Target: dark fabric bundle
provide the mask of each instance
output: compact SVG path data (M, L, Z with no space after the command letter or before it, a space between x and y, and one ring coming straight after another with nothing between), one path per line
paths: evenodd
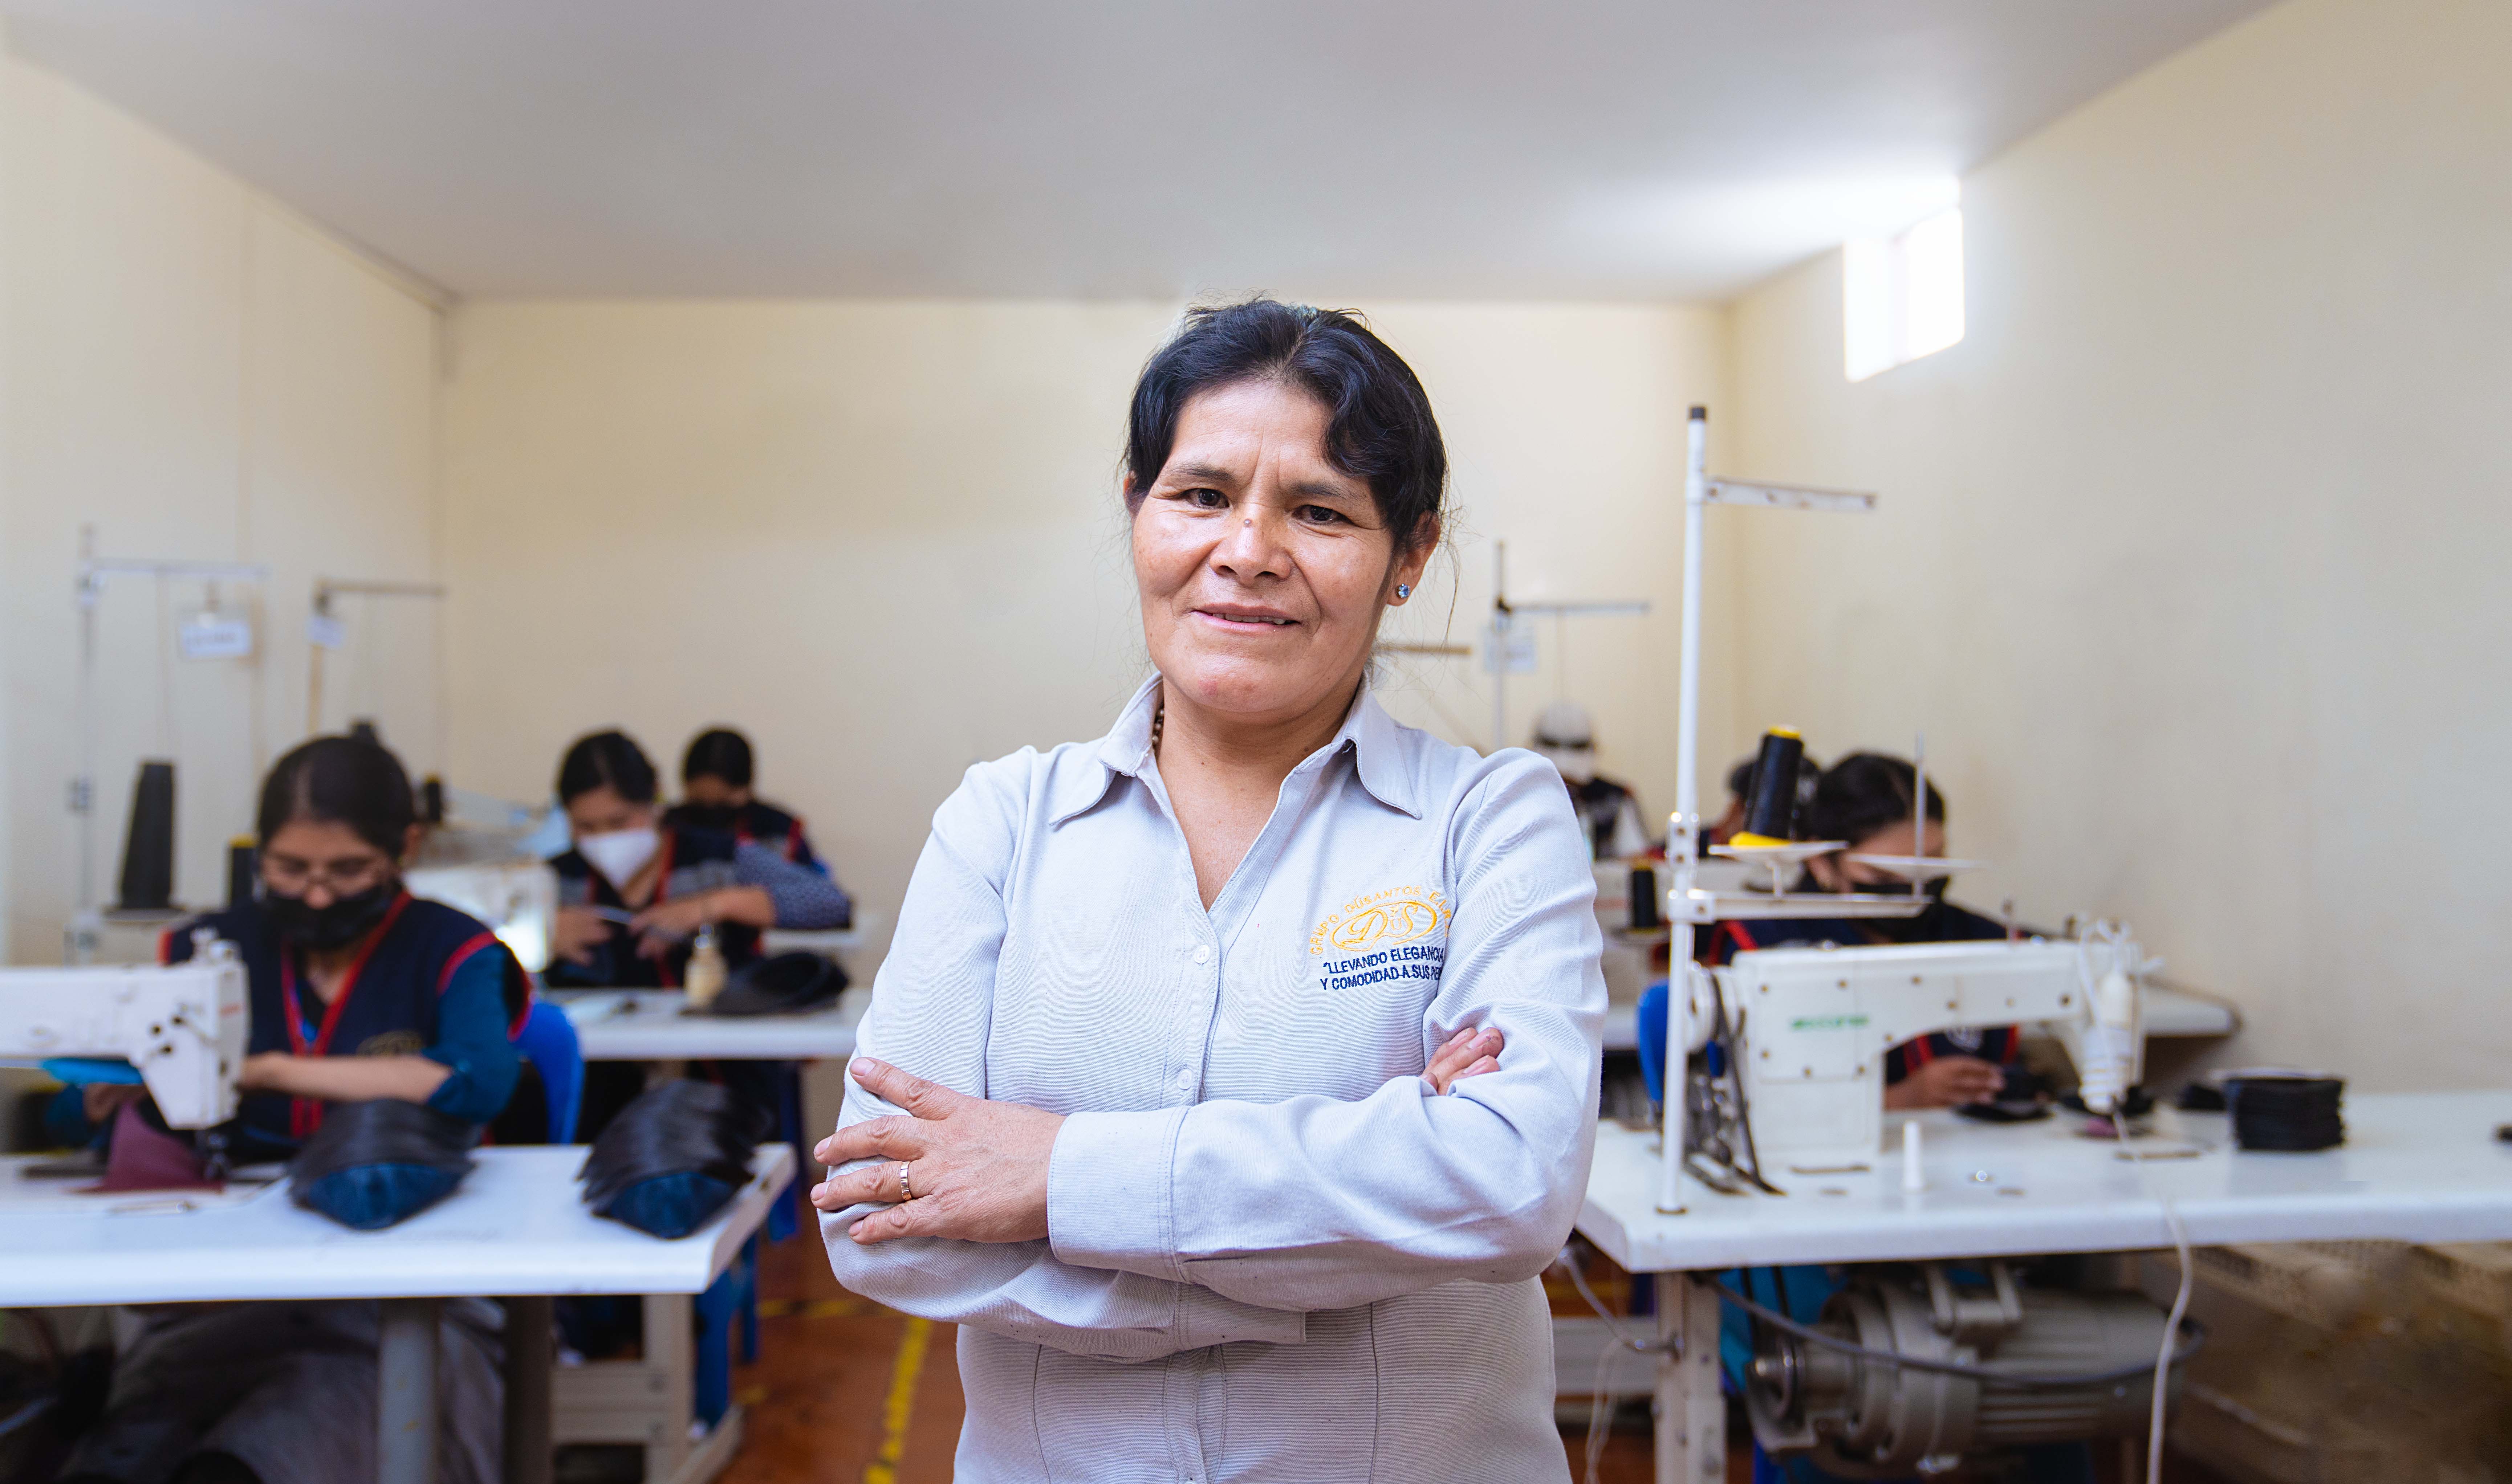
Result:
M2244 1151L2311 1152L2334 1148L2344 1141L2341 1108L2343 1081L2337 1077L2289 1076L2227 1076L2224 1083L2237 1142Z
M803 952L782 954L753 962L734 972L710 1008L716 1015L736 1016L805 1013L832 1004L848 982L842 968L824 955Z
M450 1194L474 1165L469 1153L479 1136L474 1124L422 1105L393 1098L331 1105L318 1131L289 1164L291 1191L294 1201L358 1230L383 1230L414 1215Z
M578 1177L584 1188L583 1198L594 1213L665 1238L682 1237L704 1224L744 1186L759 1131L755 1114L715 1084L685 1080L666 1083L641 1095L611 1119L593 1146Z

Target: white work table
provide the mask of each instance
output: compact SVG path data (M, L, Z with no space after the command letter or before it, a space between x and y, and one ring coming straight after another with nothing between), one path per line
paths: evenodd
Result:
M2239 1015L2227 1005L2198 996L2148 985L2143 992L2141 1008L2147 1037L2217 1037L2234 1035L2240 1028ZM1604 1050L1629 1052L1636 1049L1636 1005L1621 1004L1608 1007L1602 1041Z
M543 996L559 1004L576 1030L583 1058L588 1061L751 1060L844 1059L853 1054L855 1027L865 1000L860 996L816 1012L794 1015L729 1016L683 1013L687 997L679 991L634 990L546 991Z
M1628 1271L1709 1271L1738 1267L2147 1249L2173 1244L2161 1200L2170 1199L2192 1243L2364 1239L2444 1242L2512 1239L2512 1147L2494 1141L2495 1126L2512 1122L2512 1091L2348 1095L2343 1106L2347 1143L2318 1153L2247 1152L2233 1147L2226 1115L2157 1111L2141 1175L2111 1141L2080 1137L2081 1116L1999 1126L1941 1113L1920 1113L1925 1190L1903 1191L1898 1125L1908 1115L1887 1114L1894 1152L1878 1151L1863 1173L1797 1175L1783 1167L1764 1172L1789 1195L1723 1196L1686 1178L1683 1215L1660 1215L1654 1201L1661 1169L1658 1135L1603 1124L1578 1229ZM1660 1365L1659 1478L1666 1484L1704 1477L1697 1465L1723 1455L1723 1421L1715 1364L1718 1299L1699 1284L1662 1284L1658 1319L1663 1338L1710 1337Z
M28 1179L29 1156L0 1156L0 1306L33 1307L267 1300L384 1299L379 1473L382 1484L435 1479L437 1309L441 1298L517 1295L508 1309L509 1477L548 1478L549 1295L698 1295L728 1268L795 1174L795 1154L782 1144L757 1150L748 1185L699 1231L668 1242L593 1215L581 1203L574 1176L589 1152L583 1147L483 1148L465 1181L442 1202L387 1230L352 1231L292 1202L285 1183L190 1198L178 1192L75 1193L73 1181Z

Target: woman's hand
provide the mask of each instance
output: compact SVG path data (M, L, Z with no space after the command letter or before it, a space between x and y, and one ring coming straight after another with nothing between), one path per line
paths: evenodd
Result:
M883 1162L831 1178L812 1191L812 1204L829 1212L868 1201L888 1205L856 1221L848 1232L856 1243L869 1244L901 1236L922 1235L988 1242L1040 1240L1046 1237L1048 1162L1063 1116L1018 1104L969 1097L869 1058L857 1057L849 1072L866 1089L908 1114L869 1120L841 1130L815 1147L815 1157L830 1167L868 1156ZM901 1164L907 1165L906 1190L902 1191Z
M2004 1074L1995 1064L1974 1057L1948 1056L1930 1061L1885 1091L1884 1105L1887 1110L1900 1111L1953 1107L1991 1101L2004 1086Z
M1499 1070L1498 1056L1505 1047L1505 1037L1497 1029L1469 1027L1458 1032L1438 1049L1422 1074L1434 1093L1444 1095L1451 1091L1455 1082L1464 1078Z
M587 908L564 906L558 910L552 933L551 952L555 957L588 967L592 965L593 950L608 938L610 924Z
M641 938L641 952L655 957L673 946L693 936L703 926L729 921L762 928L774 926L774 901L763 887L734 886L711 890L687 897L657 903L639 913L629 925Z
M115 1121L121 1109L148 1096L144 1086L114 1083L91 1083L82 1088L81 1099L83 1115L90 1124L100 1125Z

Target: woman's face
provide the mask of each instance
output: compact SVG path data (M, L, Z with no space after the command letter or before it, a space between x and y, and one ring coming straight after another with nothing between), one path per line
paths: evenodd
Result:
M1942 821L1929 821L1924 851L1914 849L1915 839L1911 822L1905 818L1854 842L1848 852L1816 858L1808 863L1819 883L1826 890L1842 892L1908 890L1908 879L1851 858L1856 854L1943 857L1946 846Z
M1337 470L1324 452L1329 411L1298 387L1268 379L1233 384L1199 393L1180 411L1173 449L1132 517L1132 546L1148 649L1166 685L1186 701L1251 722L1290 720L1347 697L1366 663L1379 619L1396 584L1417 585L1436 532L1399 555L1364 481Z
M653 826L656 822L657 810L653 802L638 803L626 800L608 785L602 785L567 801L565 809L575 839Z
M751 792L748 787L734 786L716 776L704 774L685 779L683 792L686 802L705 807L738 806L751 802Z
M369 842L343 822L295 819L283 824L259 848L259 869L266 887L281 896L302 900L319 910L341 898L357 896L394 879L399 862L393 856Z

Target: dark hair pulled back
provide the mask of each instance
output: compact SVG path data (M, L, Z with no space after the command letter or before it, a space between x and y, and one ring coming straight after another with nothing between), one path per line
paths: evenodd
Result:
M613 729L586 735L573 743L564 755L557 779L557 789L562 805L602 787L609 787L629 803L650 803L657 798L657 771L638 744L623 732Z
M408 844L409 831L416 821L415 798L406 770L390 751L373 740L334 735L314 738L291 750L276 762L261 787L256 817L257 837L264 847L283 827L294 823L339 823L387 856L399 860Z
M1410 551L1433 537L1443 503L1448 473L1445 449L1426 393L1411 369L1351 312L1321 309L1258 297L1236 304L1191 308L1178 332L1147 362L1132 398L1125 455L1128 510L1138 509L1172 451L1179 418L1187 403L1202 392L1248 381L1274 379L1298 387L1315 397L1328 411L1325 453L1335 468L1365 483L1398 552Z
M701 732L688 745L681 768L681 777L684 783L702 777L713 777L733 788L749 787L753 781L755 762L751 744L739 731L718 727Z
M1911 819L1916 796L1916 772L1912 763L1900 758L1874 753L1854 753L1822 772L1815 785L1803 832L1807 839L1845 840L1853 846L1878 832ZM1946 816L1944 797L1932 777L1927 803L1928 819L1942 823Z

